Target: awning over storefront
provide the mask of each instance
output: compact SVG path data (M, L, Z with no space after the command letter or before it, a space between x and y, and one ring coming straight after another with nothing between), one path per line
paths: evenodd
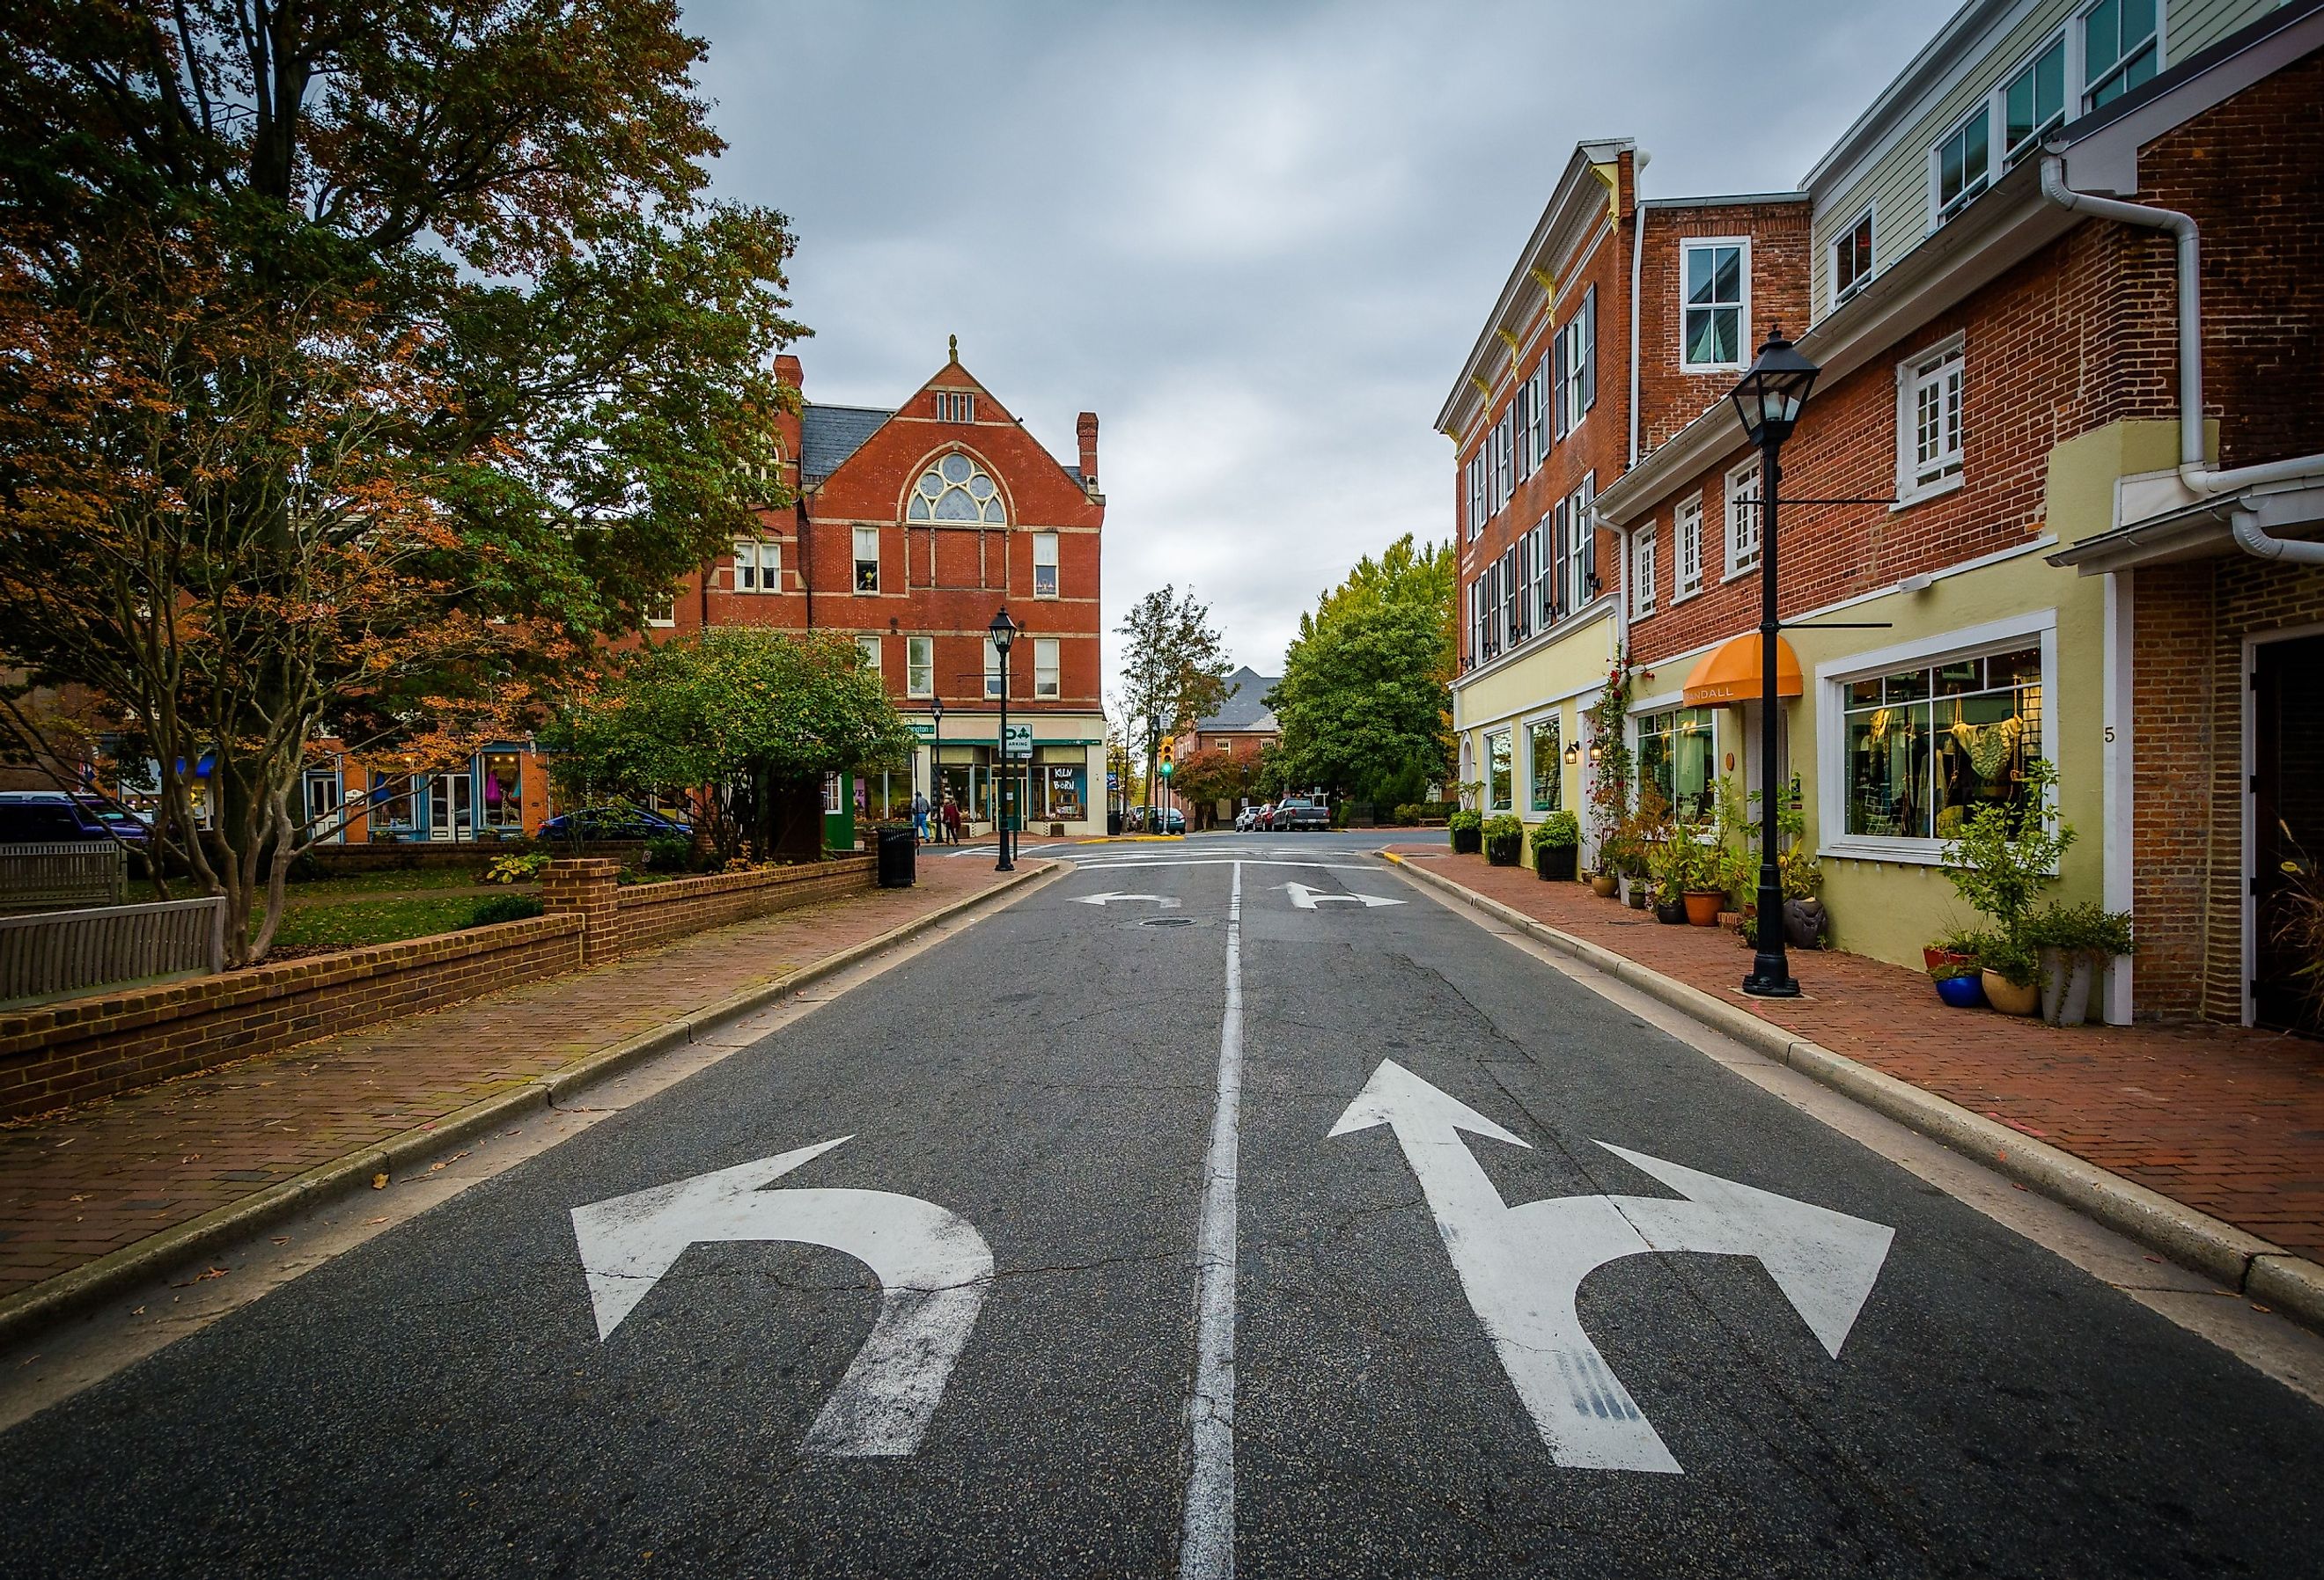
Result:
M1736 706L1760 698L1763 661L1759 635L1753 633L1733 638L1702 658L1684 683L1683 700L1688 707ZM1794 651L1780 635L1776 640L1776 694L1779 698L1800 697L1803 693L1802 671Z

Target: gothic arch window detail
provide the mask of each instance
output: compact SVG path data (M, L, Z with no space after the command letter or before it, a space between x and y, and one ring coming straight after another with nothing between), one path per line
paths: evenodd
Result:
M954 452L943 456L920 476L908 499L907 522L952 523L1003 526L1007 518L999 489L992 477L964 453Z

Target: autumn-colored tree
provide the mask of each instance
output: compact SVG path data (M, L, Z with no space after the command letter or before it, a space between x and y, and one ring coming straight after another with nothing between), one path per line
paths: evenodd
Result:
M784 792L830 772L908 761L914 739L855 642L835 633L722 627L630 653L599 688L571 702L543 738L558 754L555 772L576 798L609 792L639 799L653 793L695 793L719 856L731 859L746 838L761 861L787 845L784 813L798 799Z
M778 348L802 331L782 315L788 229L778 213L706 203L705 161L719 149L688 75L703 47L680 31L669 0L21 0L0 18L0 638L31 684L92 687L113 711L124 752L157 765L160 845L229 905L231 958L263 956L291 860L311 837L297 795L304 756L323 734L433 767L510 728L600 637L630 630L769 496ZM31 709L7 715L20 752L57 756ZM207 759L205 829L197 830L191 769Z
M1259 763L1256 754L1235 755L1221 749L1207 749L1191 754L1175 765L1173 790L1190 805L1207 808L1219 800L1235 800L1253 794Z

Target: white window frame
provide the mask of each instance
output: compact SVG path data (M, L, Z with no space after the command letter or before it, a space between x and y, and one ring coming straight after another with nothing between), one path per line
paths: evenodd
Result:
M734 593L753 595L779 592L781 588L781 547L779 541L768 540L739 539L733 542L732 588Z
M1522 746L1522 774L1513 773L1512 799L1518 799L1517 783L1524 785L1522 798L1526 812L1541 818L1563 808L1563 727L1562 712L1554 710L1521 720L1517 727ZM1551 772L1555 805L1545 808L1534 804L1533 789L1538 765L1535 756L1534 731L1545 724L1553 735Z
M988 699L1000 698L1001 694L1002 673L1000 651L990 636L982 638L984 653L983 694Z
M1831 266L1830 287L1831 307L1835 309L1859 294L1876 276L1878 232L1877 203L1868 203L1833 240L1827 253ZM1868 226L1870 230L1862 272L1845 286L1840 282L1840 251L1842 246L1852 247L1858 231Z
M1520 483L1528 478L1538 465L1533 450L1532 384L1530 379L1519 381L1515 384L1510 409L1513 424L1516 480Z
M1486 440L1482 440L1471 455L1466 467L1467 537L1472 542L1480 536L1489 517L1487 476L1488 459Z
M883 673L882 654L882 640L877 633L861 633L855 637L856 643L864 656L867 667L876 675Z
M2058 690L2057 612L2054 606L1831 661L1816 668L1819 855L1933 866L1942 865L1942 839L1847 834L1846 830L1847 753L1845 735L1845 690L1851 682L1900 670L2018 648L2037 637L2041 658L2043 718L2051 727L2070 714ZM2055 739L2044 738L2044 754L2057 762ZM2055 814L2054 790L2049 804Z
M1568 537L1564 589L1566 612L1570 614L1579 613L1594 598L1588 583L1595 568L1594 472L1585 475L1582 483L1567 499Z
M1517 769L1516 733L1513 726L1506 725L1482 734L1482 799L1489 814L1505 814L1514 811L1516 806ZM1494 745L1496 740L1507 740L1509 767L1508 799L1505 801L1495 801L1492 784Z
M1644 618L1655 613L1656 525L1650 520L1637 532L1632 545L1632 618Z
M674 592L648 598L643 612L643 625L655 629L670 629L676 626L675 608L676 596Z
M1061 580L1059 562L1059 534L1053 531L1036 531L1032 537L1033 596L1038 598L1053 599L1061 597ZM1044 592L1041 583L1041 572L1046 568L1050 573L1048 588Z
M1534 578L1527 591L1533 604L1536 628L1545 631L1557 622L1557 600L1555 524L1553 513L1545 513L1530 533L1534 541Z
M1554 441L1549 404L1551 397L1551 369L1549 354L1545 352L1530 375L1532 429L1531 443L1534 450L1536 469L1545 463Z
M2000 173L2006 173L2028 155L2037 152L2044 136L2074 116L2080 100L2077 84L2078 53L2074 43L2082 32L2078 23L2049 35L2011 69L1995 88L1991 97L1994 162ZM2061 101L2059 115L2037 126L2030 135L2015 145L2008 143L2007 93L2015 81L2036 69L2038 61L2054 47L2061 50Z
M1056 698L1061 696L1061 641L1056 638L1039 637L1033 641L1035 679L1033 694L1036 698Z
M2086 80L2088 70L2087 22L2099 5L2095 2L2078 7L2068 28L2070 82L2077 84L2073 101L2079 114L2097 107L2093 97L2123 71L2126 60L2119 59L2107 69L2104 79L2096 82ZM2167 46L2170 17L2167 0L2156 0L2154 42L2155 55L2154 76L2168 69Z
M912 635L906 638L906 656L907 661L906 695L914 698L934 697L935 639L928 635Z
M1680 296L1678 319L1680 367L1688 373L1739 370L1747 365L1752 352L1752 259L1750 236L1690 236L1682 239L1677 286ZM1723 247L1739 248L1740 301L1735 360L1698 362L1688 360L1686 319L1689 304L1687 297L1688 258L1695 251ZM1720 309L1730 304L1716 303Z
M1572 433L1595 404L1595 287L1587 288L1570 321L1557 331L1556 357L1565 377L1554 389L1553 399L1556 405L1554 430L1561 436ZM1748 280L1744 291L1748 299Z
M1997 141L1995 132L1996 111L1990 95L1953 123L1930 145L1927 155L1927 185L1929 227L1932 232L1970 206L1978 197L1990 189L1997 177ZM1965 181L1962 191L1954 198L1949 210L1941 197L1942 156L1945 146L1965 132L1974 123L1982 121L1985 130L1986 164L1984 173L1973 186Z
M1755 455L1729 469L1722 482L1722 524L1726 559L1725 577L1729 580L1757 569L1764 549L1764 509L1759 498L1741 499L1741 485L1748 475L1753 481L1755 495L1765 493L1761 457ZM1748 503L1755 512L1748 558L1741 541L1740 527L1744 516L1739 507Z
M1674 605L1701 594L1704 585L1701 537L1704 513L1702 498L1699 495L1678 503L1674 509Z
M1966 396L1965 337L1957 333L1898 364L1896 370L1896 509L1902 509L1962 486L1965 476ZM1937 390L1941 426L1943 418L1944 383L1950 374L1957 376L1952 444L1924 467L1919 457L1919 399L1923 389Z
M856 595L868 596L876 595L880 590L880 547L878 528L869 526L857 526L853 529L853 573L852 578L853 590ZM865 586L864 568L868 563L871 571L869 586ZM867 559L866 552L867 541L871 551Z

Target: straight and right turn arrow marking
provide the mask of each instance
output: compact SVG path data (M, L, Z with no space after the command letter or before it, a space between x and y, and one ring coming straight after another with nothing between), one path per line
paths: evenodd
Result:
M1462 1285L1554 1459L1562 1466L1677 1474L1682 1469L1581 1326L1575 1307L1581 1283L1595 1268L1622 1257L1655 1251L1756 1256L1834 1360L1875 1284L1894 1236L1893 1229L1604 1143L1599 1144L1683 1195L1685 1199L1609 1196L1560 1197L1509 1207L1468 1150L1462 1130L1523 1148L1526 1142L1393 1062L1384 1060L1329 1133L1335 1137L1384 1123L1390 1128L1420 1184Z

